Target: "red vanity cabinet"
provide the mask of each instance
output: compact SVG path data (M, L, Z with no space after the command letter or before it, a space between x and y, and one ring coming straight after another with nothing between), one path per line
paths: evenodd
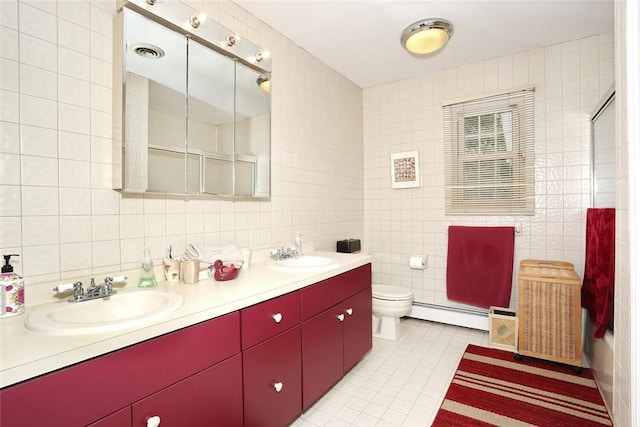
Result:
M280 427L290 424L301 412L302 385L301 380L301 337L300 314L300 292L296 291L241 310L243 353L243 362L244 418L246 427Z
M146 427L148 418L158 416L162 427L237 426L282 427L291 423L327 391L371 349L371 264L366 265L295 291L214 319L206 321L0 390L0 426L7 427L51 425L70 427Z
M327 391L372 348L371 287L371 266L368 264L303 289L301 293L302 328L302 347L303 411L307 409Z
M45 425L84 426L123 409L142 399L196 374L240 352L240 333L239 312L230 314L80 363L4 389L0 391L0 424L4 427L15 427ZM228 396L229 402L242 401L241 390L238 396ZM221 402L222 406L231 408L233 403ZM237 376L239 382L241 374L239 365Z

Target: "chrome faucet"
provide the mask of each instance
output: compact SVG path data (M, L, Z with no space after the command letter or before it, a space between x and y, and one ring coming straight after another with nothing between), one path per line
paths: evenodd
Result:
M104 298L114 295L118 292L111 287L114 282L124 282L128 278L124 276L117 276L115 277L106 277L103 283L97 285L94 278L91 278L90 286L85 290L83 287L82 282L78 282L67 284L61 284L52 289L58 293L66 292L72 290L74 295L66 299L70 302L80 302L87 301L99 298Z
M270 254L271 259L278 260L282 260L290 258L298 258L299 252L295 248L287 247L282 247L277 249L272 250Z
M94 298L105 297L111 295L113 291L112 286L112 278L105 278L104 283L100 284L96 284L94 278L91 278L91 281L86 293L87 298Z

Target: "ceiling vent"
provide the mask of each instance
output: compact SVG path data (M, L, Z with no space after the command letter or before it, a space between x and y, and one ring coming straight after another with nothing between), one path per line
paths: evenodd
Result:
M145 43L139 43L131 45L131 50L141 57L152 59L157 59L162 57L166 54L162 49L154 45Z

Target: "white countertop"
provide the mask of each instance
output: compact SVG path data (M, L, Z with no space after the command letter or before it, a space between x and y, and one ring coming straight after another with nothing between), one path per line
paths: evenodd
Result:
M212 279L202 280L192 285L180 283L174 284L159 282L158 289L167 289L181 294L186 300L181 308L155 323L143 327L131 328L108 333L73 335L69 336L49 335L28 330L23 324L29 313L38 307L28 307L22 315L0 319L0 388L4 387L119 349L247 307L299 289L353 269L371 262L371 256L363 254L348 254L328 252L313 252L336 261L333 266L290 272L270 267L271 261L252 263L250 268L242 269L236 280L217 282Z

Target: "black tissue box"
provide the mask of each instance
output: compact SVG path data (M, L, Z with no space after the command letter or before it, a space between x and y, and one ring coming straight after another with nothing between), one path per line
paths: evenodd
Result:
M360 252L361 248L361 243L359 239L344 239L346 240L337 241L337 252L344 253L356 253Z

